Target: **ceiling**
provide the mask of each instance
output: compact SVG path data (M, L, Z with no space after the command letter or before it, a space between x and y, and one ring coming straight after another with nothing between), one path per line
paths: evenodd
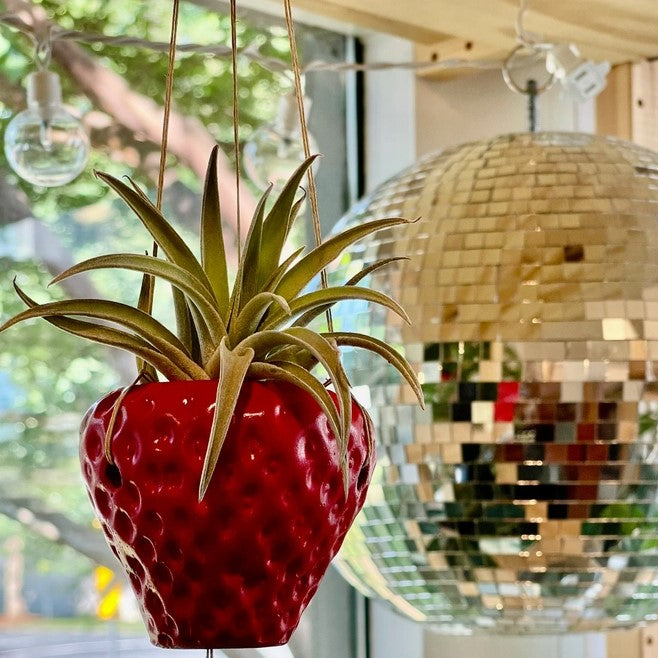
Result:
M519 7L518 0L294 0L294 7L357 27L394 34L411 40L420 45L419 52L435 61L454 57L473 58L503 56L516 45L515 23ZM545 41L575 43L587 58L609 61L613 64L658 57L658 0L529 0L524 19L524 30L540 35Z

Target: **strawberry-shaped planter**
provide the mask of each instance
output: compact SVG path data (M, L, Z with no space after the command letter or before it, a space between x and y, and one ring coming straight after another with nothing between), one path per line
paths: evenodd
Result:
M221 647L266 646L285 643L362 505L374 463L369 420L354 403L348 455L349 473L346 499L336 441L323 412L312 397L291 384L273 381L246 381L213 478L202 501L198 502L198 487L213 416L217 384L213 381L150 383L135 388L125 397L112 442L113 465L104 457L103 442L117 394L110 394L89 411L82 428L81 460L88 491L107 538L125 568L142 607L151 640L162 647Z
M90 259L57 276L55 281L98 268L124 268L144 273L137 308L104 300L70 300L39 304L14 286L29 308L0 327L0 331L29 318L42 317L66 332L135 353L140 373L135 383L102 399L83 420L80 453L84 479L109 544L125 568L137 596L152 642L164 647L215 648L267 646L286 642L363 502L375 459L370 419L353 399L337 348L344 345L374 350L398 369L422 400L420 388L410 365L381 340L350 332L316 332L306 326L338 301L358 299L380 304L407 319L402 308L385 294L355 285L367 274L391 259L371 264L344 285L307 292L310 281L347 246L373 232L403 223L402 218L384 219L347 230L302 255L300 250L282 259L283 247L301 203L294 198L312 158L300 166L267 213L265 194L253 218L231 290L229 285L217 190L215 148L209 164L202 209L200 262L141 190L106 175L98 174L129 204L164 253L167 260L141 254L114 254ZM171 284L177 329L175 334L150 314L154 276ZM309 372L319 364L327 386Z

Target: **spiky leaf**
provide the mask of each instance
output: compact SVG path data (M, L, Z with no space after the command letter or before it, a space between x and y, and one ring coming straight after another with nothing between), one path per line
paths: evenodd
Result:
M227 340L225 336L220 343L220 355L221 363L216 400L216 407L209 442L204 461L199 490L199 500L202 500L209 485L212 477L234 413L244 379L255 354L251 348L240 347L234 350L230 350L227 345Z
M215 146L212 150L207 170L205 183L201 217L201 263L213 290L218 306L219 312L225 323L228 319L229 301L229 288L225 249L221 219L221 212L218 185L217 172L218 146Z

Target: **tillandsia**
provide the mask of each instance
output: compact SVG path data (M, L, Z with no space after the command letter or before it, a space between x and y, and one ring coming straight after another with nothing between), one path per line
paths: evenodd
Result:
M144 192L109 175L97 173L130 207L167 258L127 253L103 255L83 261L55 277L53 284L80 273L105 268L120 268L144 274L137 307L98 299L76 299L37 304L14 282L15 290L29 308L1 325L1 332L24 320L41 317L67 333L132 352L137 358L142 379L158 382L158 373L167 380L218 380L215 410L198 489L199 501L203 498L213 477L245 379L284 380L308 392L324 412L337 441L343 474L347 483L347 448L352 412L350 385L340 360L339 347L350 346L374 351L394 366L414 390L422 406L423 396L414 371L402 356L384 341L358 333L339 331L316 332L308 326L333 305L343 300L362 300L384 306L410 322L400 305L384 293L357 285L374 270L391 262L392 258L373 263L344 284L308 291L311 281L349 246L370 234L408 222L401 218L386 218L350 228L304 253L301 249L283 258L284 245L304 200L299 197L300 183L315 157L309 158L295 171L270 209L266 210L270 190L261 197L252 219L232 287L229 279L217 181L217 147L211 154L205 181L200 230L200 261ZM175 333L149 313L154 278L171 283L176 321ZM336 394L332 397L323 383L310 371L321 365ZM112 462L110 435L105 444L106 458Z

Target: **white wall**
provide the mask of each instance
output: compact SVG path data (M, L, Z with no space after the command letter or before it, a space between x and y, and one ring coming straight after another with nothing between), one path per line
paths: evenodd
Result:
M527 98L511 91L506 85L500 72L495 70L487 70L451 80L437 81L418 79L416 86L416 142L419 155L449 146L512 132L523 132L528 130ZM540 129L548 131L557 130L594 132L594 102L580 106L565 97L559 85L556 85L538 97L537 104Z
M366 108L365 129L365 150L366 186L368 192L402 169L412 164L416 160L415 85L414 75L404 70L388 70L368 72L365 79L365 104ZM364 43L367 60L381 62L407 62L413 59L413 45L408 41L384 35L374 35L365 38Z

